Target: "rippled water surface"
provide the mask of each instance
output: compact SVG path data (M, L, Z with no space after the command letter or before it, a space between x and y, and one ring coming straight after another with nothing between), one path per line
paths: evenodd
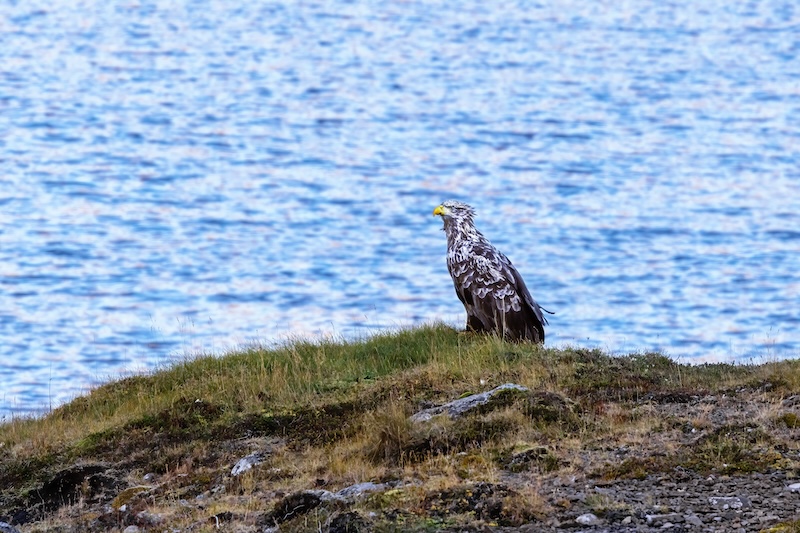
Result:
M178 357L297 336L335 335L351 338L390 328L440 319L458 326L465 320L444 265L445 239L431 210L443 199L458 198L477 207L479 228L514 261L540 304L554 311L547 344L597 346L618 353L658 349L683 361L742 361L797 357L800 352L800 190L800 9L791 1L714 2L480 1L123 2L28 0L0 4L0 360L3 383L0 411L31 412L56 406L106 379L168 363Z

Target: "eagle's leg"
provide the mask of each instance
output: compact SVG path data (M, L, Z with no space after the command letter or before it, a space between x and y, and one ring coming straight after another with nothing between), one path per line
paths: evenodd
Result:
M473 315L468 315L467 319L466 330L468 331L481 332L485 332L486 330L482 322L478 318L477 316Z

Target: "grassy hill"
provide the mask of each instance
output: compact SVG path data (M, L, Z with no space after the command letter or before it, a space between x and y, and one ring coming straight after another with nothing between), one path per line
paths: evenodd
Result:
M777 361L754 365L706 364L689 367L654 352L614 358L600 351L574 348L556 349L461 333L440 324L348 342L293 342L276 349L250 349L221 356L201 356L153 373L110 382L38 419L16 419L0 427L0 517L19 524L22 531L122 530L132 525L144 530L217 531L220 524L232 531L260 531L280 523L280 531L441 530L448 528L550 526L589 511L610 524L627 514L637 521L638 504L592 494L573 500L565 484L588 481L596 485L641 482L682 471L699 479L712 476L742 477L780 472L791 481L800 471L798 402L787 401L800 395L800 360ZM425 424L413 423L408 416L419 410L504 384L515 383L530 389L463 418L437 417ZM304 504L303 512L281 512L289 505L369 480L386 488L353 502ZM261 463L235 477L231 466L251 452L260 452ZM778 516L768 526L796 532L798 516Z

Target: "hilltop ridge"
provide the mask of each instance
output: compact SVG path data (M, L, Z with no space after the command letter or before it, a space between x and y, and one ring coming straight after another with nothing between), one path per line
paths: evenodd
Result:
M506 343L498 338L465 334L438 324L352 341L292 342L274 349L252 348L219 356L200 356L149 374L110 382L40 418L13 420L0 428L0 518L21 531L394 531L552 531L576 528L595 531L800 531L800 360L790 360L751 365L714 364L684 365L656 352L614 357L597 350ZM461 413L441 407L448 403L505 385L509 385Z

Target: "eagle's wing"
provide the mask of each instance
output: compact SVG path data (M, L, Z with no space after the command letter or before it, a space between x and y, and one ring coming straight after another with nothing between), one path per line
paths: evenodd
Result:
M491 331L490 325L483 322L480 317L476 315L475 302L473 296L472 287L474 286L475 272L474 262L468 258L471 254L467 255L462 253L452 253L448 255L448 267L453 281L456 294L464 306L467 313L467 329L478 332L486 332Z
M497 331L517 339L527 339L536 342L544 342L543 317L539 307L530 295L521 277L506 256L501 253L489 243L485 242L474 243L469 253L459 254L462 261L454 261L451 270L457 294L467 310L468 320L467 327L479 331Z
M517 290L523 301L531 310L538 321L544 325L548 324L547 318L543 315L541 306L533 299L524 281L518 272L508 260L508 270L509 274L513 279Z
M519 325L521 331L525 331L521 336L535 342L544 342L545 337L544 326L547 322L538 303L534 300L526 286L524 281L519 273L507 259L507 273L513 280L513 284L517 293L521 299L521 309L520 317L523 321L523 324Z

